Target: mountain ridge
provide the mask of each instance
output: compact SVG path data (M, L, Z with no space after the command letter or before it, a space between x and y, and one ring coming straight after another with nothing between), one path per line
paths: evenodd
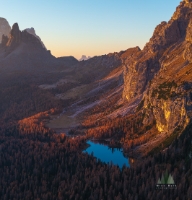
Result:
M24 76L28 76L28 79L37 79L40 81L42 75L42 80L44 80L43 76L44 77L50 76L50 73L56 72L57 76L62 76L58 73L60 73L61 69L64 69L77 63L78 62L73 56L73 60L71 57L65 57L62 59L57 58L51 54L51 52L44 47L41 40L35 35L30 33L26 30L20 31L18 23L14 23L12 27L8 36L2 35L2 41L0 45L0 65L1 75L2 81L8 77L9 77L13 80L16 80L18 75L21 74ZM31 77L28 75L31 74Z
M153 34L142 50L138 47L131 48L125 51L118 53L122 62L123 74L123 84L122 99L117 95L111 96L108 102L99 102L94 106L87 110L85 116L85 120L83 123L83 128L87 129L87 133L90 137L105 138L113 140L121 141L125 150L139 156L145 155L157 147L161 147L165 148L171 144L173 140L180 136L185 129L190 124L192 117L192 100L191 96L192 92L192 73L191 69L192 53L191 39L192 1L182 1L169 21L160 23L155 29ZM110 95L104 94L102 99L107 99ZM120 86L116 85L112 94L118 87Z
M137 99L141 95L143 96L142 100L135 111L136 113L142 113L145 117L143 118L141 127L149 126L152 127L156 127L157 131L156 135L160 134L160 138L155 141L156 142L155 146L159 145L175 134L175 137L178 137L191 121L192 102L191 95L192 90L191 67L192 55L191 51L192 47L191 33L192 9L192 1L182 1L168 22L163 22L155 28L153 35L145 46L142 51L138 51L132 58L128 58L124 60L124 82L123 99L128 102L133 99ZM143 148L144 149L143 145L139 145Z
M39 83L39 87L43 90L52 91L55 96L55 99L63 101L68 111L62 112L58 118L50 122L52 129L58 121L59 127L64 126L62 120L66 119L68 112L75 119L79 119L77 128L82 130L89 136L114 139L120 141L123 145L124 149L129 153L130 148L144 155L151 151L152 149L168 140L170 145L171 138L177 138L191 121L192 104L192 100L191 96L192 92L191 86L192 36L191 32L192 22L192 1L182 1L169 21L160 23L155 29L152 36L142 50L138 47L134 47L118 53L110 53L106 55L96 56L85 61L80 62L72 57L68 57L65 63L66 67L63 67L66 57L56 58L50 55L50 52L46 51L35 36L29 34L25 31L21 32L19 30L18 25L14 25L11 34L9 38L4 37L3 40L4 47L1 47L0 60L1 65L7 66L9 61L14 58L16 64L22 61L22 56L27 57L22 52L22 45L29 44L32 40L36 42L32 42L30 49L37 42L39 50L34 53L29 63L33 62L32 70L37 71L41 69L52 77L53 81L46 81ZM14 57L15 52L20 56ZM63 127L67 129L71 127Z
M34 36L38 39L39 39L39 40L44 48L46 49L46 48L44 44L41 40L41 38L37 35L36 34L35 30L32 26L31 28L28 28L24 30L26 31Z

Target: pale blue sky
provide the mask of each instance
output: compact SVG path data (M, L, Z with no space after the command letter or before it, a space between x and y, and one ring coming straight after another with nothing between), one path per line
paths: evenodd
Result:
M83 55L88 55L90 56L106 54L112 52L118 52L134 46L139 46L142 48L152 35L155 27L162 21L168 21L179 4L180 0L0 0L1 10L0 17L6 18L9 22L11 26L17 21L21 30L27 28L34 27L36 31L37 35L39 35L47 48L51 50L52 54L56 56L67 56L72 55L79 59Z

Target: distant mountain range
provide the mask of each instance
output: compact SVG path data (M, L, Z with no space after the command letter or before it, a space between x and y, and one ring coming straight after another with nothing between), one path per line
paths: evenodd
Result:
M87 60L91 58L90 56L82 55L82 57L78 60L80 61Z

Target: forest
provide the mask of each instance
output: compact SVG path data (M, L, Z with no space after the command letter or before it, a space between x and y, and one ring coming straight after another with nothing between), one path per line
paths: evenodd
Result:
M44 132L25 133L20 131L18 126L14 126L1 130L0 139L0 172L1 176L0 183L0 199L4 200L11 199L16 200L29 199L44 199L48 200L55 199L61 200L76 199L92 199L99 200L104 199L108 200L139 199L161 199L165 200L170 199L176 200L183 199L192 199L192 163L189 155L192 151L192 126L188 127L180 138L175 140L173 144L166 150L146 157L133 163L130 168L124 166L122 170L116 166L106 164L87 154L82 153L82 149L86 146L86 141L84 137L74 139L66 137L64 134L58 135L50 131ZM171 190L156 190L157 179L165 172L166 169L174 178L177 189Z
M1 95L0 136L0 199L5 200L31 200L35 199L40 200L84 200L88 199L93 200L137 200L160 199L165 200L170 199L174 200L187 199L192 199L192 158L190 157L192 150L192 126L188 126L182 135L178 138L168 147L166 151L155 151L141 159L137 159L132 163L130 169L124 166L121 170L119 167L104 163L90 155L81 152L86 146L86 138L92 136L104 137L113 136L118 133L126 141L134 139L136 133L139 137L140 125L142 117L141 113L134 119L130 116L113 121L103 122L86 121L82 126L90 128L88 133L84 136L72 138L68 137L64 134L57 134L45 126L42 121L48 119L50 113L58 112L63 105L63 102L54 100L51 92L47 91L43 92L35 86L26 84L25 87L16 86L2 87L0 91ZM167 170L173 177L178 189L170 190L156 190L156 185L159 178ZM98 130L94 129L95 124L100 127ZM130 148L137 144L131 143ZM138 144L143 141L138 139Z
M3 9L5 2L1 4L2 10L21 20L22 32L19 28L18 22L13 21L12 30L5 18L0 17L0 35L4 34L0 43L0 200L192 200L192 67L192 0L182 0L169 21L163 21L155 28L153 33L145 32L154 29L155 17L158 9L165 19L172 5L167 2L161 6L150 1L149 6L154 18L150 26L150 16L144 20L144 12L148 7L145 1L142 5L135 3L136 12L130 7L134 17L130 18L129 6L124 4L112 4L99 6L98 2L89 8L92 3L76 7L77 3L62 6L55 2L51 5L42 4L18 4L10 3ZM129 165L121 167L110 162L106 163L84 151L90 145L86 142L92 139L108 143L108 148L119 148L119 153L129 158ZM133 40L137 35L132 32L131 37L127 31L134 31L132 27L145 20L135 28L141 28L141 36L136 47ZM79 61L70 54L76 55L84 51L91 59ZM158 184L169 184L176 187L168 189L158 188ZM50 50L43 47L40 37L46 38L45 43ZM7 23L9 31L2 32ZM39 26L30 20L38 19ZM37 25L37 36L34 28L26 28ZM101 154L108 156L100 148ZM116 48L122 51L113 53ZM54 9L55 4L61 10ZM25 17L16 17L23 13ZM20 9L29 11L21 13ZM149 42L142 46L144 40ZM47 11L42 13L42 7ZM102 39L97 42L96 37ZM149 40L148 33L152 35ZM130 45L134 46L126 50ZM26 31L30 29L33 33Z

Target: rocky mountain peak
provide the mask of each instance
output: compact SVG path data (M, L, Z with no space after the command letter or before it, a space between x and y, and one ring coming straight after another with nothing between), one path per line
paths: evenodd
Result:
M36 35L35 29L33 27L25 29L27 32L33 35Z
M31 28L28 28L23 31L26 31L30 34L34 36L39 40L42 45L42 47L46 49L46 48L40 37L37 35L36 34L35 30L32 26Z
M9 39L6 45L6 46L13 47L19 44L21 40L21 32L17 23L16 23L14 24L13 24L10 34Z
M161 67L161 63L160 61L163 54L165 50L171 47L171 46L180 42L186 42L188 43L183 50L183 57L190 62L192 62L192 52L191 54L192 44L192 1L182 1L174 13L171 19L167 22L164 21L159 24L155 29L152 36L149 41L145 46L142 51L136 53L130 58L125 60L124 81L125 85L124 87L123 98L129 101L134 98L142 94L145 90L149 81L153 79L154 75L159 71Z
M20 31L18 23L14 23L10 32L9 37L8 37L4 35L2 37L2 45L0 45L4 48L6 48L6 50L5 52L9 53L21 45L28 45L28 49L33 49L45 50L46 52L46 49L40 38L35 34L35 30L33 29L28 30Z
M192 118L192 100L191 96L192 92L191 83L192 78L191 74L192 52L192 0L185 0L180 3L170 20L167 22L163 21L156 27L151 38L142 51L135 52L132 56L126 58L124 64L124 83L123 98L130 102L130 103L136 100L143 99L144 104L142 112L145 112L146 116L142 124L147 125L151 124L155 121L156 127L159 132L170 134L174 132L183 130ZM187 90L185 85L188 85Z
M19 23L14 23L12 27L11 33L9 33L13 36L19 32L20 32L20 30L18 24Z
M167 47L181 39L184 39L186 36L186 30L188 26L190 19L192 15L192 4L189 2L192 2L191 0L189 1L182 1L178 7L176 9L171 19L167 22L164 21L155 28L153 35L148 43L145 45L144 50L154 53L154 52L158 52L159 50L167 48Z
M2 41L2 36L5 35L3 36L8 36L11 30L11 28L8 22L5 18L1 18L0 16L0 44Z

